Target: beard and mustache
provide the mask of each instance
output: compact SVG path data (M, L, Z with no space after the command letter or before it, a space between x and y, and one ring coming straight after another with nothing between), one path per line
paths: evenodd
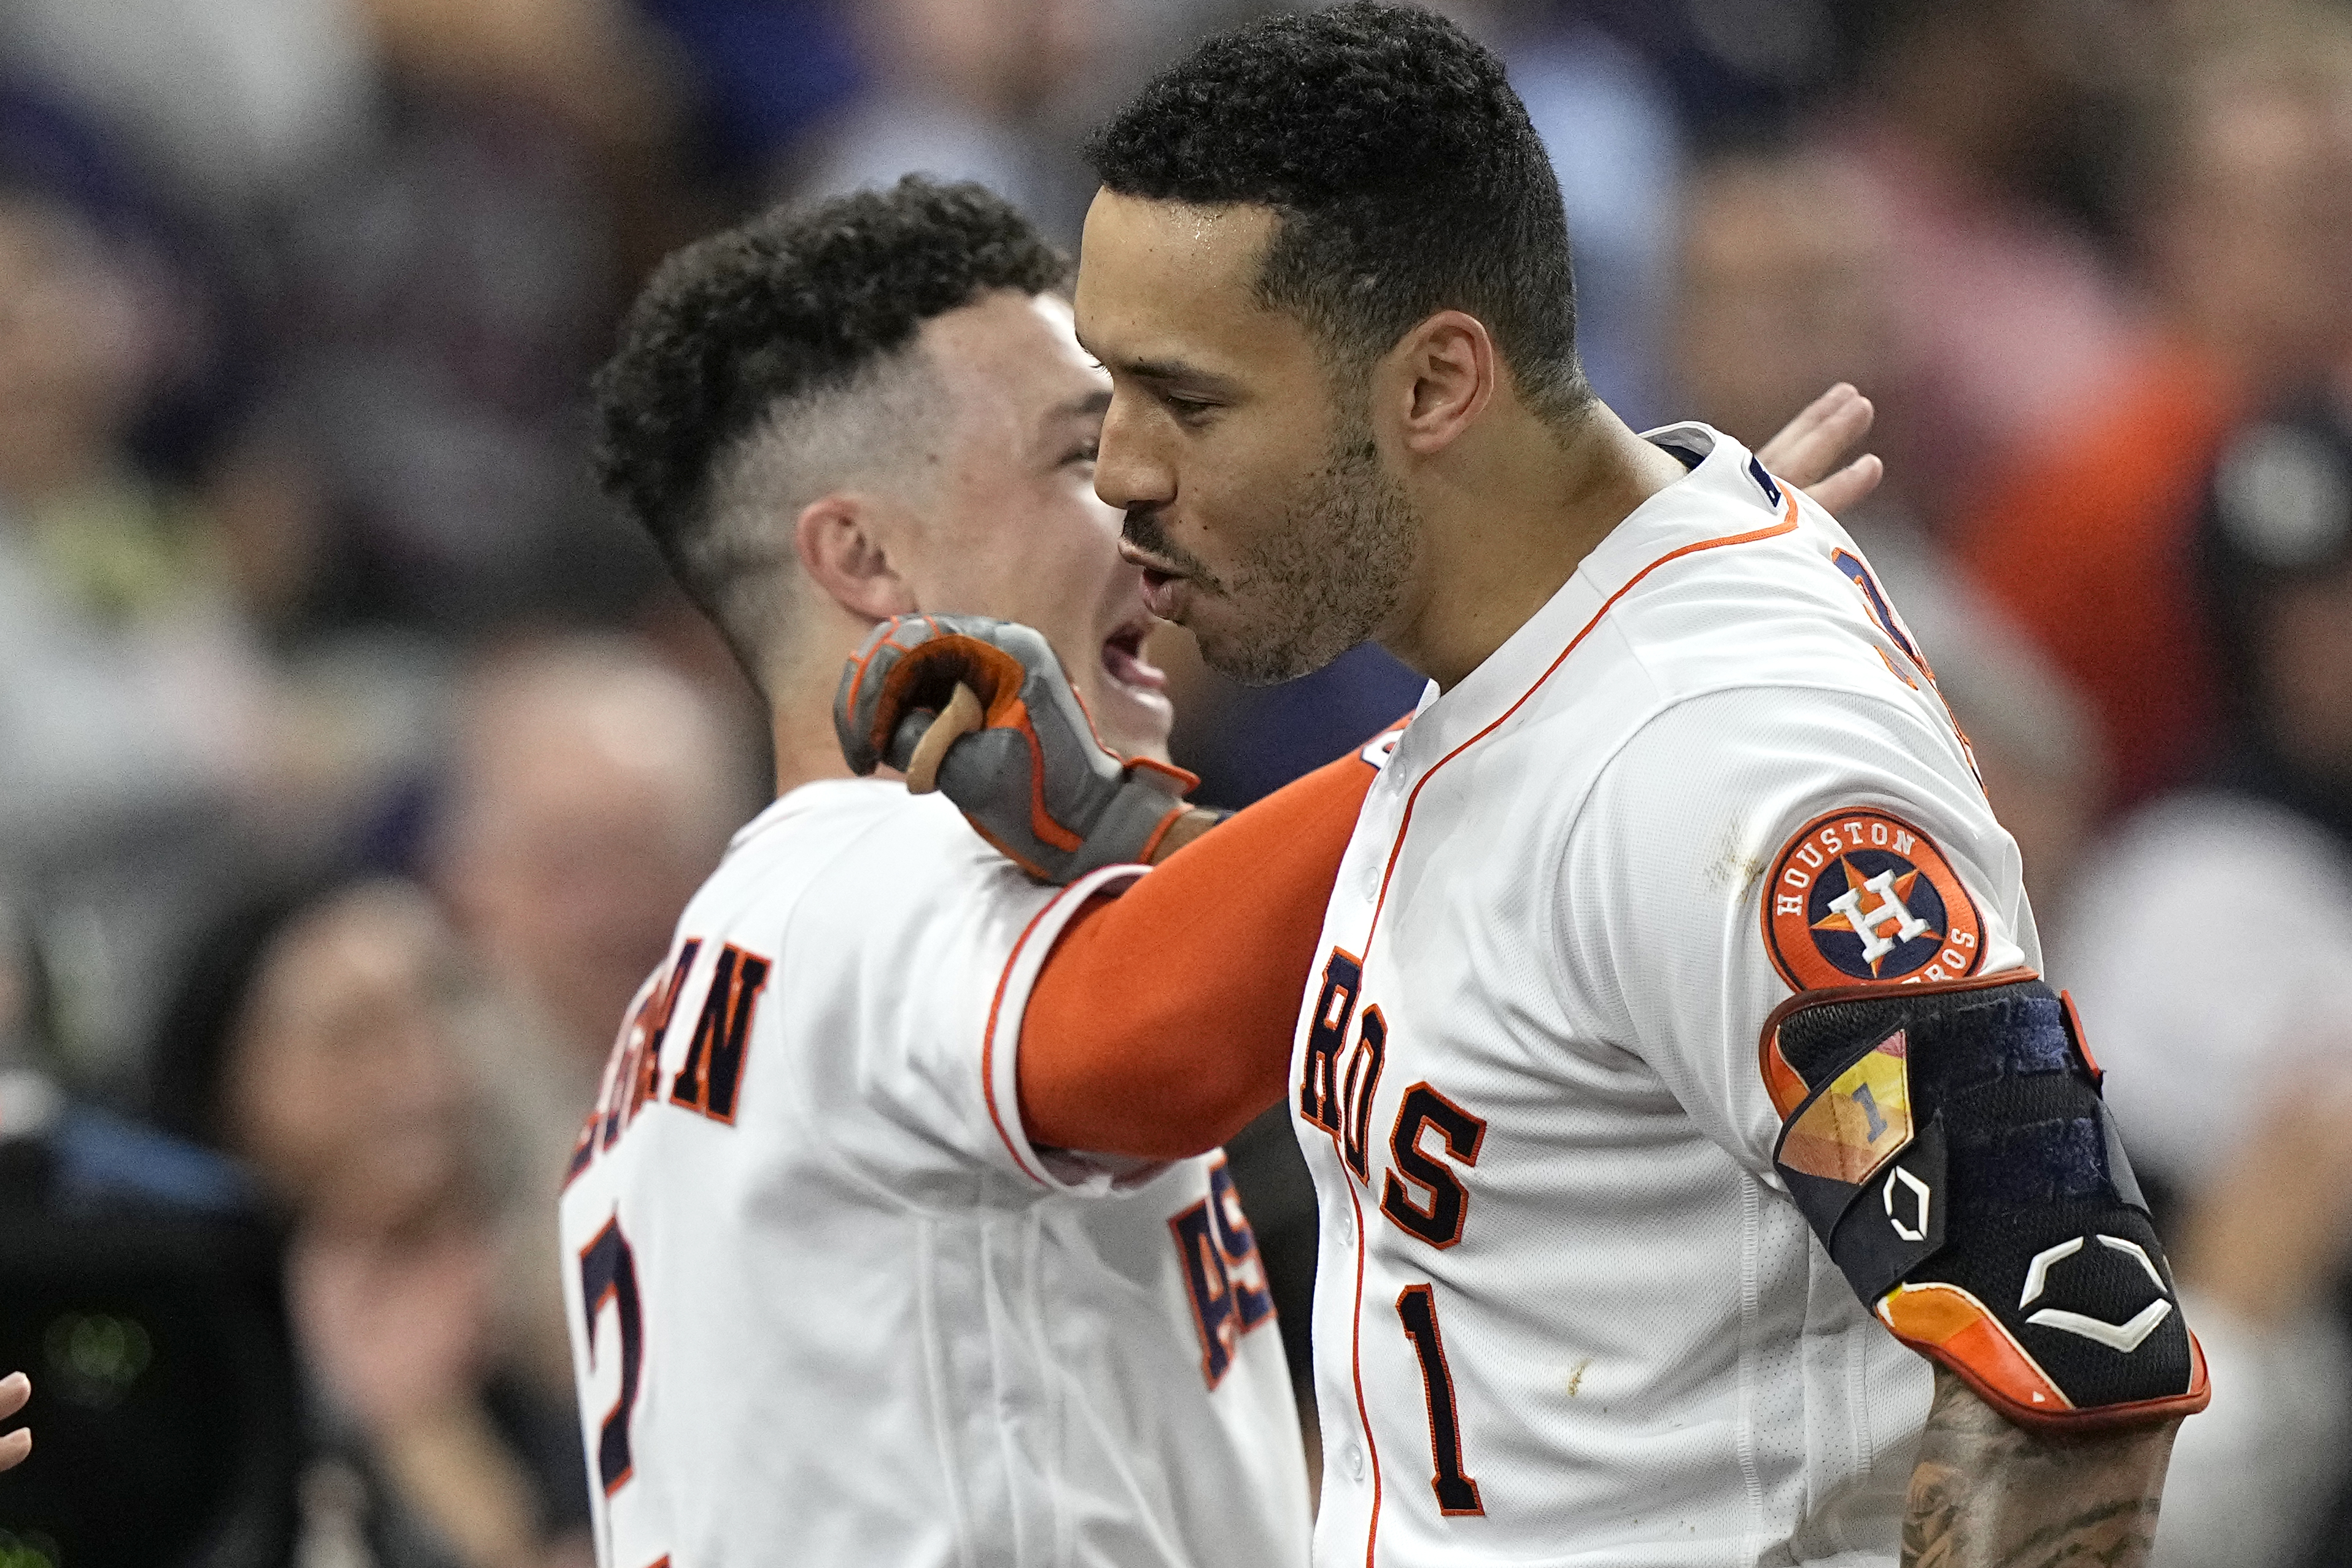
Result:
M1367 421L1359 409L1335 435L1322 467L1304 477L1263 531L1242 546L1231 572L1221 575L1168 537L1158 509L1132 509L1126 514L1122 537L1187 578L1196 595L1223 601L1226 613L1195 616L1188 624L1196 634L1204 661L1215 671L1244 685L1266 686L1312 673L1375 635L1399 608L1417 558L1420 517L1407 494L1381 463Z

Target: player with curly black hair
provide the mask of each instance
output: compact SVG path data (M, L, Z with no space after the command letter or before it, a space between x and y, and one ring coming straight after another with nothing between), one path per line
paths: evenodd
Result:
M1209 1145L1238 1113L1286 1101L1323 1214L1313 1338L1324 1449L1318 1563L1938 1562L2145 1562L2172 1435L2209 1386L2072 1005L2047 984L2018 863L1927 659L1851 536L1757 454L1696 423L1637 435L1582 387L1558 185L1496 57L1429 11L1351 0L1213 37L1146 87L1100 133L1075 301L1078 335L1112 378L1096 477L1156 612L1192 628L1210 664L1251 681L1296 677L1371 638L1433 680L1414 721L1387 747L1316 921L1221 952L1139 916L1250 817L1246 812L1063 936L1031 989L1026 1052L1058 1017L1085 1018L1098 1064L1023 1083L1026 1135L1051 1145L1164 1158ZM1024 720L968 702L941 713L981 732L936 747L946 788L998 843L1028 829ZM1272 973L1312 974L1286 1053L1219 1021L1220 995ZM921 638L899 661L935 689L989 661ZM883 701L865 720L877 738L920 719ZM1116 1089L1181 1082L1138 1105Z
M1066 261L1018 213L982 188L909 179L892 191L848 195L811 212L777 211L686 247L659 268L627 318L619 349L596 379L602 479L648 529L684 588L719 626L755 685L784 713L803 692L829 691L842 654L877 618L916 608L949 612L987 605L1037 627L1066 652L1095 721L1123 752L1163 756L1170 713L1160 674L1141 657L1149 625L1131 578L1107 549L1115 521L1087 489L1106 389L1069 338ZM839 771L826 727L780 724L775 740L786 778Z
M912 180L803 210L779 210L684 249L656 271L597 383L603 479L652 532L681 583L718 624L772 709L780 798L743 830L681 918L673 949L625 1020L562 1198L566 1279L601 1562L950 1564L1049 1561L1089 1568L1303 1563L1309 1523L1298 1421L1263 1268L1222 1156L1099 1165L1028 1143L1014 1112L1027 960L1087 899L1031 882L977 841L945 800L845 776L829 717L840 662L878 619L912 611L1014 615L1047 632L1105 737L1127 753L1165 763L1171 709L1139 647L1150 620L1090 479L1107 381L1076 347L1060 258L1010 206L980 188Z
M909 181L894 193L862 192L809 214L781 208L686 247L664 261L627 316L619 347L594 383L603 435L595 457L600 479L650 530L672 563L706 595L728 574L705 535L721 523L709 496L716 461L785 405L839 396L901 363L924 323L1000 289L1033 298L1065 287L1068 262L1015 212L979 187ZM870 421L873 439L908 441L922 433Z

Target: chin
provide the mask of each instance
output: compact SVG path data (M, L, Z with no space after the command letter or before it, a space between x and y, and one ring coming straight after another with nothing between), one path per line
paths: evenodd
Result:
M1323 669L1362 641L1367 634L1351 626L1329 623L1285 625L1277 621L1252 626L1246 617L1237 617L1226 626L1192 625L1202 661L1219 675L1247 687L1265 687L1294 680Z
M1312 672L1320 665L1285 657L1282 650L1203 636L1199 639L1202 662L1217 674L1244 687L1261 688L1283 683Z
M1173 721L1173 706L1163 693L1115 689L1090 699L1092 713L1101 741L1128 758L1143 758L1165 763L1171 761L1168 747Z

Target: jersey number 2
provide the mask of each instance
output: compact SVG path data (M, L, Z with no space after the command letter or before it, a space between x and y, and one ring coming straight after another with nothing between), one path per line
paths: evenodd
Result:
M592 1368L597 1353L597 1327L608 1300L616 1310L621 1365L619 1395L602 1424L597 1451L597 1468L604 1492L609 1497L628 1481L634 1473L629 1428L639 1388L643 1346L643 1317L633 1250L614 1216L579 1256L587 1343Z

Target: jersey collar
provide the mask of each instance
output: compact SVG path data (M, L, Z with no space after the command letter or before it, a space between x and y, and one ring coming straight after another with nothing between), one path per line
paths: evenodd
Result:
M1754 527L1769 527L1784 514L1786 490L1741 444L1710 426L1693 422L1644 432L1644 437L1683 460L1691 471L1640 504L1592 550L1559 590L1500 647L1453 689L1439 696L1433 682L1399 745L1397 759L1402 773L1417 774L1505 717L1559 662L1562 653L1633 578L1671 552Z
M886 789L903 794L903 787L896 779L839 778L815 780L799 785L775 799L732 835L721 858L732 856L768 830L795 817L846 801L870 799L880 805L886 798L877 792Z

